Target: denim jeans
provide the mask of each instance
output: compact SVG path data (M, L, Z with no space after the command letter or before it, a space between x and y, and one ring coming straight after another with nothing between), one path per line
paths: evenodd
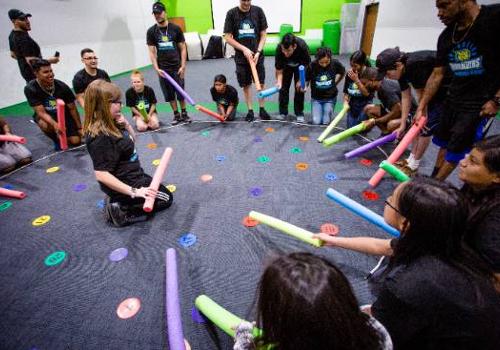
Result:
M363 112L359 113L358 118L354 118L353 115L354 114L350 111L348 111L347 114L346 118L347 122L347 128L350 128L357 125L363 121L367 120L368 118L368 116Z
M314 125L319 125L321 124L326 125L330 123L332 115L334 110L335 104L335 100L316 100L312 99L312 121Z

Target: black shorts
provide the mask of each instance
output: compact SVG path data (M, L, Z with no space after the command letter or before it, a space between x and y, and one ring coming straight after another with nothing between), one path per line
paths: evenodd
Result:
M77 126L74 120L71 116L65 116L66 128L66 135L67 137L80 136ZM36 113L34 113L33 118L34 121L38 124L38 123L40 119ZM57 122L57 117L53 117L51 114L52 119Z
M160 86L166 102L171 102L177 99L179 101L183 101L184 97L163 77L159 77ZM178 74L178 70L167 70L163 70L168 74L184 89L184 79L181 79Z
M485 118L480 117L480 110L467 111L457 110L448 104L444 105L441 121L436 131L433 143L447 150L446 160L453 163L458 163L472 147L475 142L482 138L481 131L481 127L484 123Z
M251 85L253 81L253 77L251 69L249 63L240 63L242 64L236 63L236 72L237 80L240 86L241 87L245 87ZM265 77L264 58L258 60L256 67L257 73L259 78L260 84L264 85L265 81Z
M429 137L435 134L439 127L443 113L444 109L444 102L433 102L428 105L427 121L425 126L421 132L420 135L424 137Z

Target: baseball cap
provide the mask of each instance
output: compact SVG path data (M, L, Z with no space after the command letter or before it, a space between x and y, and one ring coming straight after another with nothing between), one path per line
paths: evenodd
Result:
M377 57L376 62L376 66L381 72L385 72L389 70L395 69L396 63L401 60L402 54L397 46L394 48L389 48L381 52Z
M32 15L28 13L26 14L23 12L17 9L12 9L8 11L8 15L10 19L10 20L23 19L27 17L32 17Z
M164 5L160 2L157 2L153 4L152 11L153 14L158 14L166 10Z

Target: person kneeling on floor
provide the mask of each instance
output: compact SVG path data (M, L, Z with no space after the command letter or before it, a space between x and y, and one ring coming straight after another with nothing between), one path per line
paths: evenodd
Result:
M107 220L117 226L123 226L148 219L151 214L145 214L142 209L145 199L151 197L156 197L153 213L165 209L172 205L173 197L170 191L161 184L158 191L150 187L152 179L142 168L135 147L133 130L121 113L120 89L115 85L102 80L96 80L89 85L85 93L85 114L84 131L87 148L93 163L96 178L103 192L107 194L105 209L105 215Z

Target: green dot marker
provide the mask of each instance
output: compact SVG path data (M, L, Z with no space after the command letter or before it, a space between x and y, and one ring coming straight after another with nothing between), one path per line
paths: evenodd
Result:
M270 158L266 156L261 156L257 158L257 161L261 163L266 163L270 162Z
M12 206L12 202L8 201L1 203L0 206L0 212L4 211L11 207Z
M295 147L290 149L290 153L294 154L298 154L302 152L302 149L298 148L299 147Z
M208 132L210 131L205 131L201 132L201 135L207 137L208 137L210 133Z
M60 264L65 259L66 255L67 254L63 251L57 251L49 255L45 258L44 262L46 266L55 266Z

